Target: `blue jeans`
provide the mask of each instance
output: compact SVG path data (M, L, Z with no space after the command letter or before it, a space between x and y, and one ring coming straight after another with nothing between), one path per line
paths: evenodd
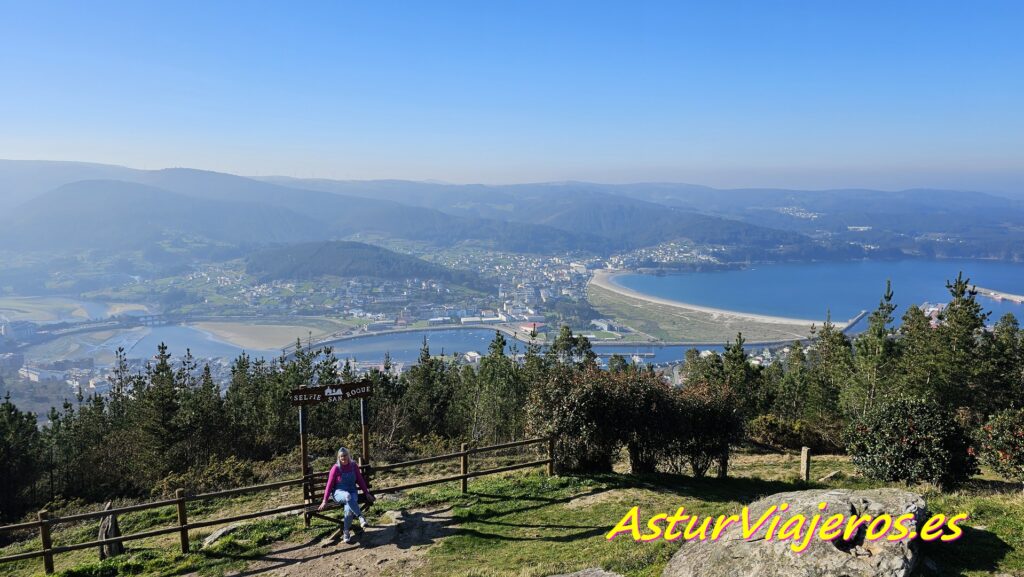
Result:
M358 497L356 491L346 491L342 489L336 489L333 494L333 500L337 503L344 504L344 530L348 533L353 517L361 517L362 515L358 502Z

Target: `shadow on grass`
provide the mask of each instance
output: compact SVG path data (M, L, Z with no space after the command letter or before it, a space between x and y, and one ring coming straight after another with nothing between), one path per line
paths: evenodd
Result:
M1000 493L1014 495L1020 495L1024 489L1024 485L1018 482L1009 482L1001 480L983 479L971 479L964 485L974 492L983 492Z
M915 577L949 577L965 575L970 571L996 572L999 568L999 563L1014 549L993 532L964 526L964 536L953 542L939 542L921 543L920 552L924 559L915 572Z
M663 493L670 493L711 502L735 502L748 503L768 495L783 492L827 488L823 484L794 481L771 480L743 477L734 477L720 478L708 477L698 478L675 474L663 473L652 473L639 475L610 475L597 477L602 481L617 488L640 488Z

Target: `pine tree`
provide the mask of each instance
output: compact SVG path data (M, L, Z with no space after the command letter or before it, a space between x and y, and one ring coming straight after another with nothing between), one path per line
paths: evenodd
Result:
M405 383L406 390L405 401L408 408L410 429L415 434L434 434L443 435L448 434L449 414L455 394L455 382L458 378L457 372L453 371L452 365L443 358L432 358L425 338L420 354L420 361L401 376Z
M30 491L42 470L42 440L36 424L36 415L21 411L12 403L8 391L0 408L0 513L0 519L9 518L14 519L30 502ZM0 377L0 387L4 383Z
M1024 407L1024 336L1013 313L1006 313L996 324L991 332L983 332L979 349L979 367L980 381L984 392L975 401L974 407L982 412L987 416L1004 409Z
M838 442L839 431L837 426L841 425L840 392L850 384L853 378L853 361L851 345L848 338L831 321L829 313L820 330L815 331L817 337L813 349L809 355L809 384L807 401L805 405L805 419L813 423L821 423L823 434L831 440Z
M589 339L581 335L574 335L572 331L567 325L562 325L559 334L552 343L548 350L547 355L552 362L564 365L573 365L578 367L589 366L596 366L596 355L593 351Z
M736 340L726 344L722 360L726 386L730 388L742 404L742 412L745 417L749 418L759 413L763 406L764 402L763 392L758 385L758 375L755 368L749 363L744 347L745 341L741 333L737 333Z
M773 413L785 421L794 421L804 416L808 393L808 379L805 354L801 341L795 341L791 347L790 352L786 359L784 375L773 405Z
M608 364L610 373L618 373L626 371L628 369L629 365L626 360L622 355L615 353L610 358Z
M182 434L181 440L175 449L178 471L190 468L205 466L214 458L227 453L224 446L226 439L223 434L225 420L224 407L219 388L213 380L209 365L206 364L198 381L190 371L186 381L190 386L183 387L179 411L175 418L175 425Z
M940 323L936 333L940 343L940 351L938 383L938 401L946 406L954 408L967 407L985 390L980 380L981 376L979 358L980 337L989 315L975 299L977 292L960 272L955 280L946 284L952 299L940 314Z
M527 399L528 388L523 384L519 368L505 353L507 342L502 334L496 331L495 335L489 346L489 352L481 361L479 373L475 376L477 382L471 428L471 437L474 441L484 439L494 443L520 437L524 426L522 411L518 409L524 406Z
M898 347L894 338L893 316L896 306L892 302L893 294L890 281L887 281L885 291L877 309L869 317L867 330L860 334L854 341L856 377L844 391L842 397L844 412L851 417L862 417L878 403L892 396L898 389L895 382L895 371L898 361Z
M904 313L898 333L900 342L901 354L897 363L898 368L896 372L901 388L905 394L917 398L938 401L938 391L942 388L938 384L939 376L940 349L938 337L929 320L920 307L912 306Z
M160 343L155 364L147 365L146 386L140 391L135 391L137 399L136 407L131 416L134 426L142 441L149 465L145 470L146 482L155 483L174 468L172 448L180 441L180 434L174 422L178 408L179 392L176 386L175 373L170 363L170 356L166 344Z
M541 347L537 340L537 335L536 330L532 330L530 334L530 339L527 345L523 360L521 372L524 386L527 390L527 396L531 393L545 382L547 378L548 364L547 359L541 353Z

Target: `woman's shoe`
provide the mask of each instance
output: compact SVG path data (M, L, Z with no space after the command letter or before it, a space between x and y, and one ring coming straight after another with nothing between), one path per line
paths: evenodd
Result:
M347 544L351 542L351 535L349 531L344 531L343 536L343 542Z
M361 528L365 528L369 526L364 516L361 516L358 518L360 525Z

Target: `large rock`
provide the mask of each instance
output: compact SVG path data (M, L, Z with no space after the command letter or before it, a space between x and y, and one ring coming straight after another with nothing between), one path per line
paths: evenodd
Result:
M792 540L764 541L765 529L760 530L750 541L743 539L740 524L734 524L725 530L718 541L685 541L666 567L662 577L907 577L918 562L916 539L890 542L885 539L865 541L863 524L849 541L822 541L815 536L806 551L799 554L791 551ZM918 532L925 519L926 503L920 495L893 489L871 490L817 490L781 493L760 500L750 505L750 515L753 523L770 507L785 502L791 507L781 514L779 527L795 514L803 514L809 521L815 514L822 514L822 520L837 513L877 516L887 512L894 518L907 513L915 514L912 530ZM820 502L829 503L823 514L818 508Z

